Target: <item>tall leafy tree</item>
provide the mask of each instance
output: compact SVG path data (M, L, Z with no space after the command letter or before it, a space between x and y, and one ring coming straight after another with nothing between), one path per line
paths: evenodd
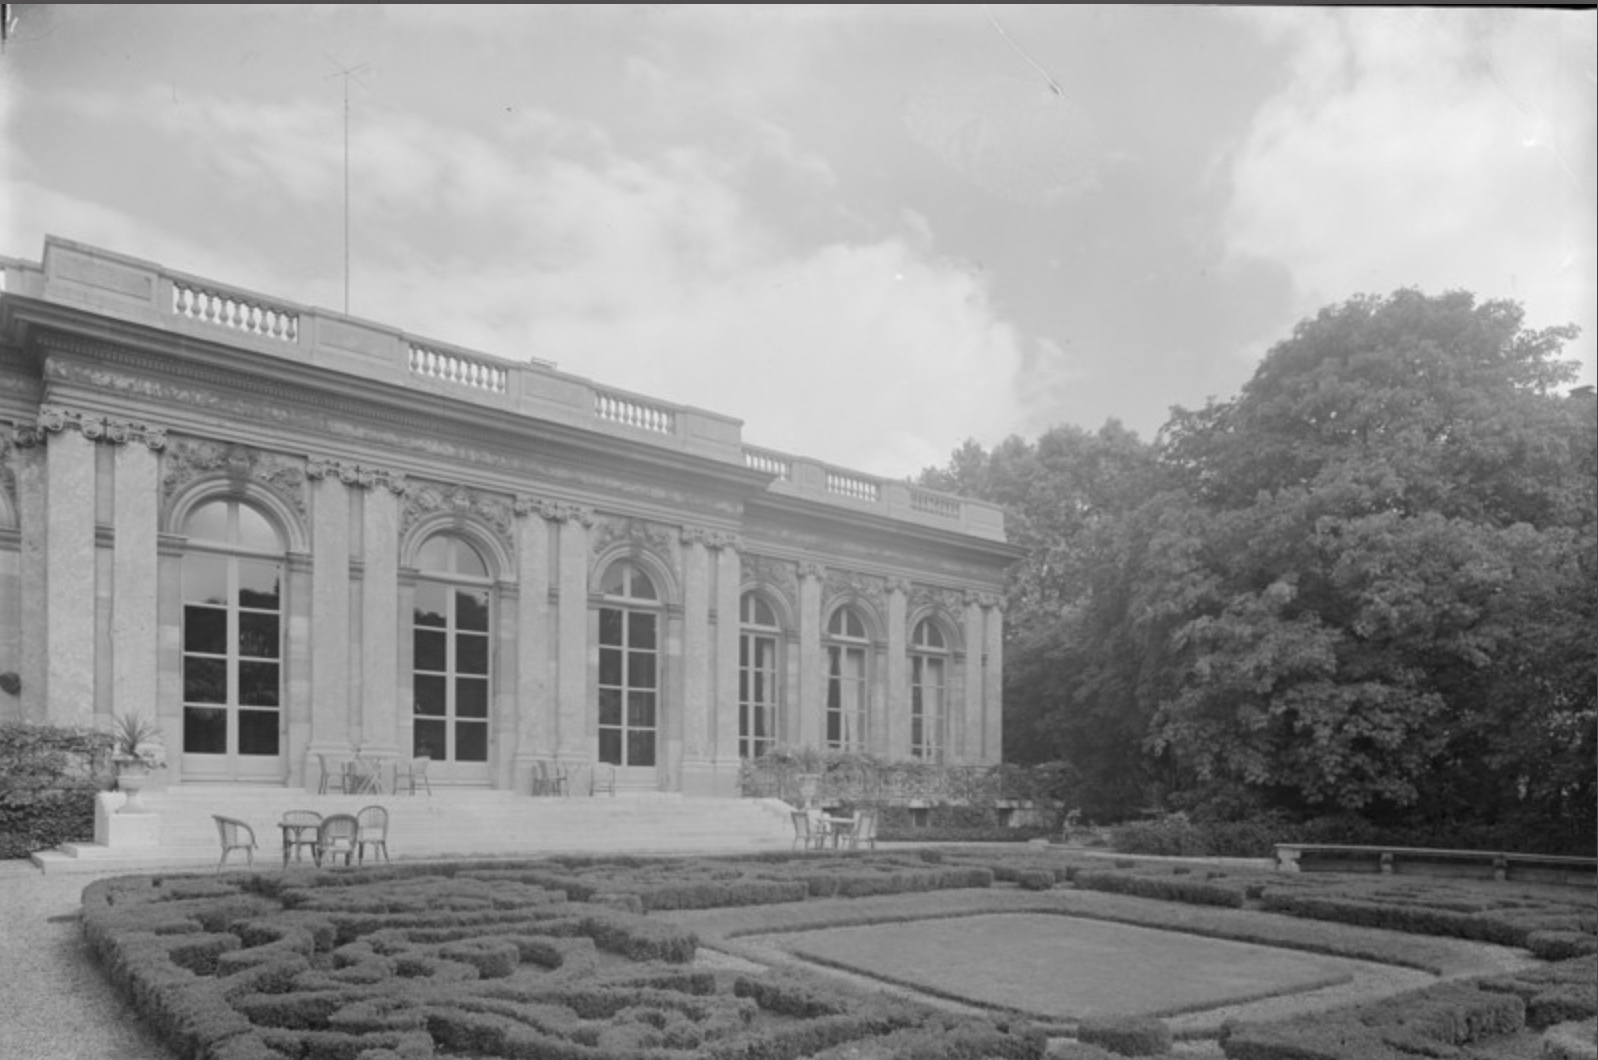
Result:
M1561 396L1577 367L1559 356L1573 328L1526 329L1519 305L1453 292L1436 297L1405 289L1387 297L1362 297L1324 310L1271 350L1237 399L1175 414L1158 441L1161 459L1185 495L1187 534L1158 538L1135 576L1146 599L1166 598L1166 684L1150 730L1150 748L1178 759L1195 781L1239 785L1301 810L1336 809L1502 820L1572 814L1590 837L1593 817L1595 646L1594 581L1594 403L1590 390Z

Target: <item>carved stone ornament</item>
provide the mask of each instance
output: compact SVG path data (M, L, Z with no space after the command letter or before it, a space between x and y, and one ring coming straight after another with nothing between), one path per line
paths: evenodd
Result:
M818 562L808 561L800 561L797 566L797 573L799 577L820 580L826 579L826 567Z
M754 583L768 592L783 596L793 613L797 613L798 587L796 565L790 562L763 556L745 554L741 556L741 577L745 584Z
M571 503L522 495L518 495L513 502L513 512L518 515L536 515L548 521L559 523L575 520L585 526L592 526L596 522L592 509Z
M640 519L608 517L599 520L593 538L592 551L597 557L618 542L626 542L638 549L651 552L664 561L671 561L674 557L674 534L667 526Z
M868 601L876 607L880 613L885 613L885 579L879 576L862 574L857 572L829 571L825 578L825 608L830 606L832 601L842 596Z
M741 548L742 544L741 538L736 534L699 527L690 526L681 528L680 539L685 544L700 544L709 549L716 550L727 548Z
M897 593L904 596L908 596L911 590L911 585L908 579L896 576L885 579L884 584L886 591L890 593Z
M430 484L407 486L401 522L401 536L405 537L419 520L439 512L450 512L462 519L470 518L488 527L510 556L514 554L511 531L514 515L511 501L507 498L489 495L465 487Z
M353 462L313 456L308 459L305 473L312 479L335 477L348 486L356 486L362 488L383 487L397 494L405 494L408 485L403 473L374 468Z
M959 615L966 601L965 595L957 590L923 585L918 583L913 586L910 593L909 605L912 611L924 609L938 612L950 618Z
M236 484L252 482L270 489L303 516L307 513L305 493L306 472L300 460L254 449L246 445L194 439L180 439L172 442L162 456L162 489L163 505L197 478L221 472Z
M47 404L40 407L37 423L33 427L19 426L14 428L13 437L18 447L30 447L44 443L48 435L75 428L88 440L119 445L134 441L141 442L153 451L159 452L167 446L166 429L139 422L91 414Z

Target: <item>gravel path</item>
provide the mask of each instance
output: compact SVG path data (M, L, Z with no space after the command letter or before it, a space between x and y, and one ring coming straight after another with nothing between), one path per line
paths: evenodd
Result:
M80 919L82 888L98 877L91 874L45 874L27 860L0 860L0 966L4 1012L0 1024L4 1039L0 1054L13 1060L172 1060L172 1055L138 1017L131 1005L112 989L98 967L84 939Z

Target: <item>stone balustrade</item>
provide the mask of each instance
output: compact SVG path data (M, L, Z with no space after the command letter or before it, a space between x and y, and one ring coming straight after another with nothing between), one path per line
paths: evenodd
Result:
M732 417L628 394L558 370L552 362L531 358L509 360L453 346L324 309L300 305L169 270L157 264L49 236L40 263L0 258L7 293L41 301L85 308L113 318L400 387L423 390L525 416L623 437L745 467L774 476L771 489L825 503L873 510L886 517L952 529L993 540L1004 540L1003 511L996 506L946 495L785 454L742 446L740 421Z

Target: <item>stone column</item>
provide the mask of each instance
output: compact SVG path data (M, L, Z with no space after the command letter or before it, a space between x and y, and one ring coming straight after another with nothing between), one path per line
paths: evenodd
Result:
M827 675L825 671L821 646L821 596L824 567L813 562L800 562L799 567L799 742L801 747L821 749L823 741L823 721Z
M128 444L117 447L114 457L115 538L113 547L110 640L114 711L141 711L162 725L165 745L176 752L182 714L161 715L157 684L157 665L159 656L158 575L158 507L160 495L156 452L152 451L163 446L146 440L144 444Z
M360 656L351 662L360 668L360 727L365 751L409 757L412 747L409 737L409 716L401 718L398 711L400 629L408 629L399 605L399 497L405 488L402 476L384 473L366 483L360 531L362 566L359 603L362 635Z
M563 504L556 516L559 523L558 579L559 583L557 668L556 747L560 758L567 763L586 763L593 759L593 749L586 722L588 709L589 612L588 603L589 530L594 520L591 510Z
M95 636L95 526L96 464L94 443L77 430L67 430L58 410L45 409L41 414L41 426L51 432L46 451L46 605L45 716L52 724L85 725L92 724L96 667Z
M985 629L980 595L969 591L965 594L964 637L967 646L962 709L961 745L960 752L962 763L979 764L986 761L983 755L984 711L983 707L986 672L984 661L986 653Z
M708 794L712 771L709 759L709 702L711 693L709 616L711 592L706 543L708 532L702 528L688 527L681 531L683 547L683 595L682 650L679 662L682 693L679 724L682 745L681 788L684 794Z
M325 462L312 461L306 470L311 479L311 591L310 638L316 649L311 663L312 731L308 754L348 752L351 740L350 689L350 537L348 492L335 467ZM360 741L381 735L361 732Z
M15 464L20 544L18 585L20 597L17 618L19 628L17 670L21 681L19 710L23 721L36 724L47 721L46 685L49 650L47 637L48 587L45 577L48 557L46 480L47 474L43 435L32 428L17 428Z
M907 600L910 588L907 580L895 577L887 579L886 683L887 701L883 712L879 752L892 760L908 758L910 750L910 699L908 685L907 633L906 628Z
M714 643L714 704L712 716L712 753L716 779L715 794L729 796L740 795L741 761L739 755L739 673L741 542L731 534L719 537L720 547L716 562Z
M982 602L985 622L983 699L984 704L982 752L985 761L996 764L1002 760L1002 718L1003 600L996 595L985 594Z
M552 536L549 523L559 513L558 505L518 496L512 506L517 516L515 531L518 567L516 575L520 590L515 602L520 633L515 648L517 664L516 699L516 743L511 766L511 787L514 792L530 791L535 758L555 753L555 715L550 676L553 670L551 607L553 592L551 581Z

